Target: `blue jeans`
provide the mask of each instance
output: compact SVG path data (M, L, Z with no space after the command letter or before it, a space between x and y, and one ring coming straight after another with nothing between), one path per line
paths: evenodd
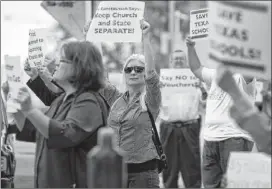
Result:
M158 170L151 170L147 171L138 173L129 173L128 176L128 188L160 188L159 185L159 177Z
M220 186L223 175L226 173L230 152L237 151L251 151L253 146L253 142L246 140L248 139L240 138L231 138L226 140L217 142L205 141L203 150L202 177L204 188L219 188Z

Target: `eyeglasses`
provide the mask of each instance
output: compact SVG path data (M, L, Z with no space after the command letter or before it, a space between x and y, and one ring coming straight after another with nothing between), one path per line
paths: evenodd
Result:
M142 73L144 71L144 67L139 66L136 66L132 67L126 67L124 70L124 72L128 74L132 72L132 70L134 70L136 74L137 73Z

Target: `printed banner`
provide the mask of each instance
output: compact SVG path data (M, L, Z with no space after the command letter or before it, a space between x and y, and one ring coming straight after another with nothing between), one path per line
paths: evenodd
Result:
M17 112L18 109L20 109L20 104L19 104L13 99L16 98L17 98L18 90L22 85L23 83L23 71L20 64L20 56L11 56L5 55L5 70L7 79L9 86L9 92L7 98L7 112L9 113L13 113Z
M210 20L209 37L210 41L209 44L210 48L209 55L209 59L218 63L222 63L231 70L245 75L258 77L271 80L271 3L262 1L219 1L209 1L209 22Z
M29 34L28 51L28 55L29 63L31 67L36 67L37 69L41 69L43 66L46 50L46 30L44 29L36 29L32 30L29 30Z
M231 152L227 171L227 178L228 188L271 188L271 156L269 156L263 153L247 152Z
M97 9L92 21L90 28L88 31L86 38L88 41L97 42L141 42L142 38L142 31L140 27L140 20L143 19L144 14L145 2L137 1L104 1L99 4L98 9Z
M209 32L209 28L208 11L210 10L206 9L198 9L200 10L196 10L190 11L190 37L193 39L200 39L207 38Z

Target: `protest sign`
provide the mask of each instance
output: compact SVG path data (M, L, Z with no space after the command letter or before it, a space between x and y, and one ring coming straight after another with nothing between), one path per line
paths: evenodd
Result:
M210 26L209 31L209 59L218 63L221 63L228 67L231 71L240 73L244 75L260 77L260 78L271 79L271 7L271 3L262 1L217 1L209 1L209 22Z
M44 29L36 29L32 30L29 30L29 34L28 51L28 55L29 63L31 67L36 67L37 69L41 69L43 66L46 50L46 30Z
M196 89L196 85L198 85L200 81L194 75L191 71L192 70L185 68L187 69L161 69L160 74L161 89L163 100L170 100L172 95L179 95L182 93L196 93L197 87Z
M247 152L231 152L228 165L227 174L227 187L230 188L271 188L271 157L263 153Z
M190 11L190 37L193 39L200 39L207 38L209 31L209 26L208 13L208 9L198 9L200 10L196 10Z
M94 42L141 42L142 36L142 31L140 27L140 20L143 18L144 14L145 3L138 1L104 1L99 4L98 10L97 9L92 21L90 28L87 33L86 40Z
M20 56L11 56L5 55L5 70L7 79L9 86L9 92L7 98L7 111L8 113L12 113L17 112L18 109L20 109L20 105L13 99L17 98L18 90L22 85L23 84L23 80L22 75L23 77L23 72L21 68L20 61Z

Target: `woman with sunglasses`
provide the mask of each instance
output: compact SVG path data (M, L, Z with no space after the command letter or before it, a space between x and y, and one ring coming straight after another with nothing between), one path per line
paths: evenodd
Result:
M141 27L143 31L144 56L136 54L129 57L124 64L123 73L125 92L122 96L115 101L111 108L110 114L108 118L108 125L115 131L117 138L117 144L121 149L125 151L126 155L125 161L128 166L128 181L127 188L159 188L159 176L157 166L157 159L159 159L155 146L152 140L152 127L150 119L148 115L147 108L149 109L155 119L157 118L161 101L161 95L159 83L159 77L156 72L152 54L152 49L150 41L150 26L147 22L143 21L141 23Z
M89 151L96 143L93 137L99 127L104 126L108 113L106 105L104 101L97 93L104 85L104 69L100 52L91 42L71 42L63 45L61 52L60 63L53 76L54 80L65 90L61 94L57 95L49 91L45 92L51 101L50 108L45 114L37 109L33 108L31 99L28 91L24 88L20 89L16 100L21 105L21 109L15 115L17 125L19 130L17 136L22 139L36 141L35 168L35 188L67 188L74 187L83 188L87 187L86 178L86 156ZM19 119L22 115L26 117L26 121L22 124ZM5 86L7 92L8 86Z

